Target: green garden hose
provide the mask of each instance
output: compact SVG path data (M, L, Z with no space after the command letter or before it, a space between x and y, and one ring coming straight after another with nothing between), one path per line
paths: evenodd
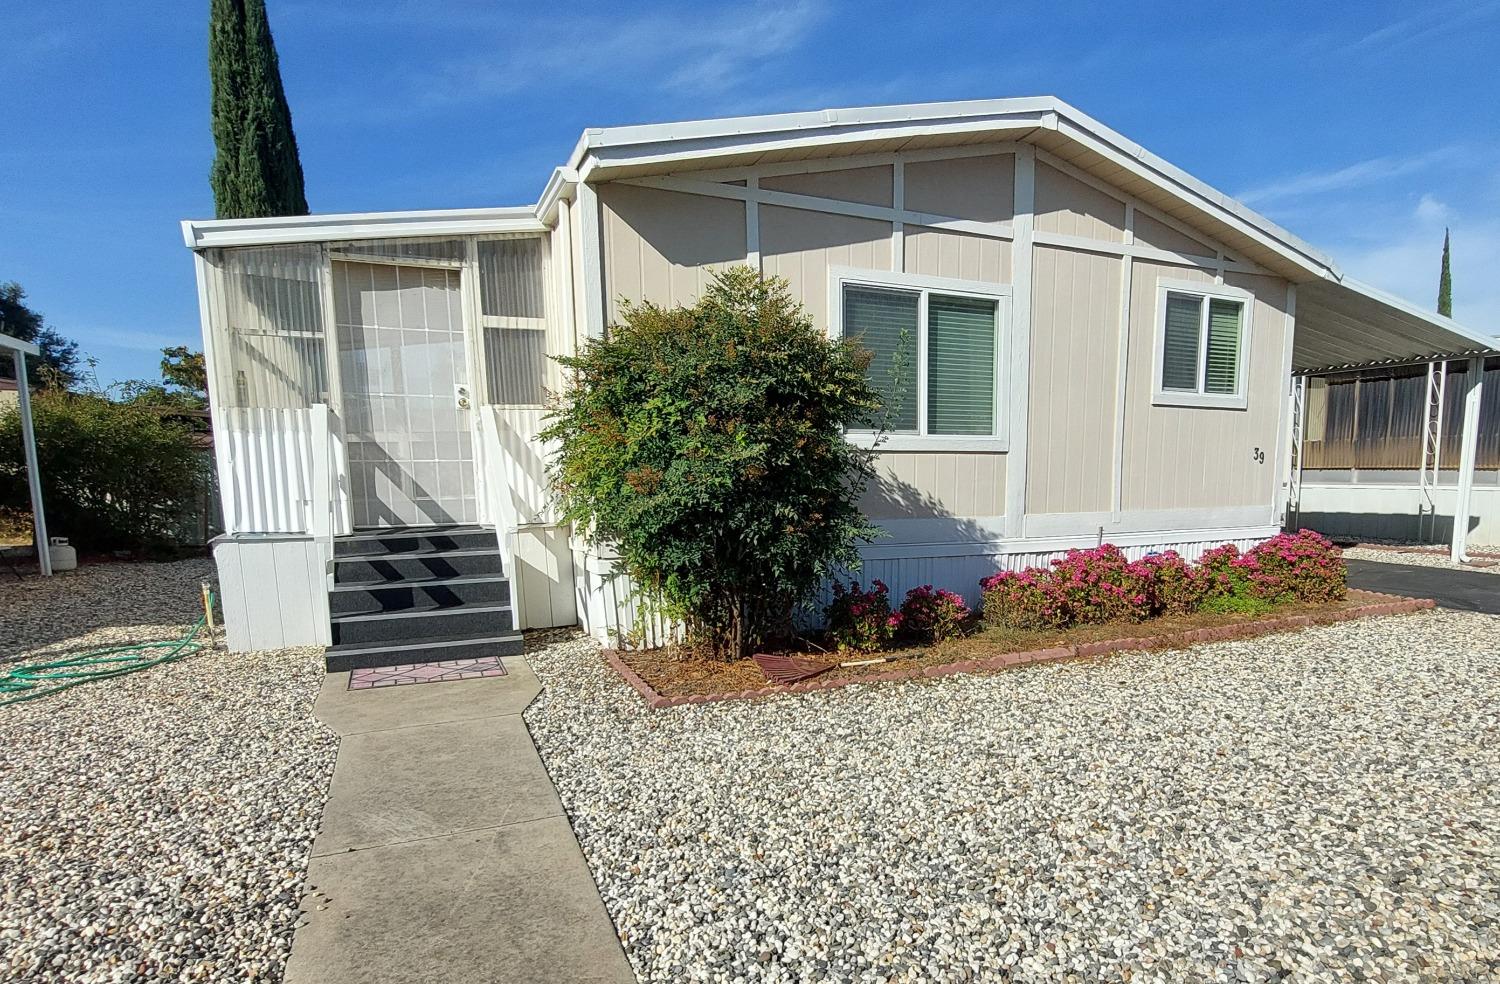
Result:
M180 638L98 649L56 661L0 665L0 702L0 706L44 697L81 684L121 676L179 660L202 650L212 643L196 641L208 621L205 614Z

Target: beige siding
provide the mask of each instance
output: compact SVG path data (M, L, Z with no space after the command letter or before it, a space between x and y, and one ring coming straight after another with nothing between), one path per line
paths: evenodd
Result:
M1125 207L1124 202L1040 162L1036 168L1035 201L1036 212L1035 227L1038 231L1071 235L1117 243L1122 242L1125 222Z
M601 237L604 256L604 286L609 303L607 318L617 320L620 300L649 301L668 306L693 303L709 278L709 271L746 260L745 205L735 201L619 184L605 184L597 189L602 207Z
M1216 249L1175 229L1138 210L1134 216L1133 227L1134 239L1136 243L1187 255L1210 257L1216 256Z
M991 517L1003 515L1005 495L1005 454L970 452L881 452L876 459L876 479L867 490L860 507L874 520Z
M905 272L1001 284L1008 284L1011 280L1011 244L1007 241L942 230L907 226L904 233Z
M890 207L893 203L893 168L889 165L766 177L760 179L760 188L851 202L855 202Z
M1008 154L911 163L904 164L904 206L909 210L977 221L1008 221L1013 218L1014 182L1014 154Z
M1282 376L1286 283L1276 278L1228 274L1225 283L1254 293L1248 366L1247 410L1193 408L1151 405L1158 278L1212 283L1212 275L1200 270L1136 261L1132 272L1131 323L1123 475L1123 509L1134 510L1272 505L1277 474L1276 451L1282 391L1287 382ZM1265 463L1253 460L1256 447L1265 453Z
M1111 509L1119 323L1121 259L1094 254L1037 246L1034 252L1026 510L1030 513L1097 512Z
M779 207L764 206L760 209L759 222L763 272L767 274L786 277L794 293L806 306L816 325L823 330L827 327L828 270L832 266L848 266L870 270L891 270L892 225L887 222Z

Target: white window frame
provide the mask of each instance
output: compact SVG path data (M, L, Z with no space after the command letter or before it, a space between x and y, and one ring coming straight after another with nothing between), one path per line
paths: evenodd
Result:
M1248 291L1219 283L1163 279L1157 280L1157 299L1155 316L1152 391L1152 405L1245 410L1248 406L1248 388L1254 294ZM1163 388L1163 379L1168 293L1196 296L1202 299L1200 317L1197 380L1198 390L1192 391ZM1224 394L1203 392L1207 354L1209 311L1211 298L1239 302L1242 307L1242 322L1236 361L1236 385L1234 393Z
M1009 330L1012 287L1008 285L905 273L834 266L829 271L828 332L831 338L843 338L843 293L846 285L914 291L918 292L917 410L918 434L893 434L848 433L847 438L851 443L884 451L978 451L1005 452L1009 450L1009 417L1005 395L1008 375L1004 370L1009 364ZM928 376L928 340L927 321L928 299L931 293L975 298L994 301L996 306L995 407L995 431L993 435L933 435L927 433Z

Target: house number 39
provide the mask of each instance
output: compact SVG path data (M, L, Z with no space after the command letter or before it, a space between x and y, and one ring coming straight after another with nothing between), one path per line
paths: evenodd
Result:
M1253 460L1255 460L1257 464L1264 464L1266 457L1264 450L1258 447L1253 449L1252 456Z

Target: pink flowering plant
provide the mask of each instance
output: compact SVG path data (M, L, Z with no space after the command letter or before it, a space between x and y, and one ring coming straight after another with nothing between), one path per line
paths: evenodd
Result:
M1292 534L1281 534L1243 553L1232 543L1206 551L1195 566L1171 550L1130 562L1116 546L1106 544L1091 550L1072 550L1046 568L1036 567L1016 572L1000 572L981 581L986 620L1017 629L1040 630L1121 620L1138 621L1164 614L1184 615L1195 611L1258 612L1290 601L1327 602L1345 597L1345 567L1336 548L1319 534L1305 530Z
M899 613L901 621L900 628L904 635L937 642L962 636L973 620L973 614L962 597L956 593L945 589L936 589L930 584L917 587L908 591Z
M865 652L877 651L889 645L894 639L902 624L902 615L891 608L888 586L876 578L867 591L856 581L846 587L837 581L832 584L832 600L825 610L829 639L838 649Z

